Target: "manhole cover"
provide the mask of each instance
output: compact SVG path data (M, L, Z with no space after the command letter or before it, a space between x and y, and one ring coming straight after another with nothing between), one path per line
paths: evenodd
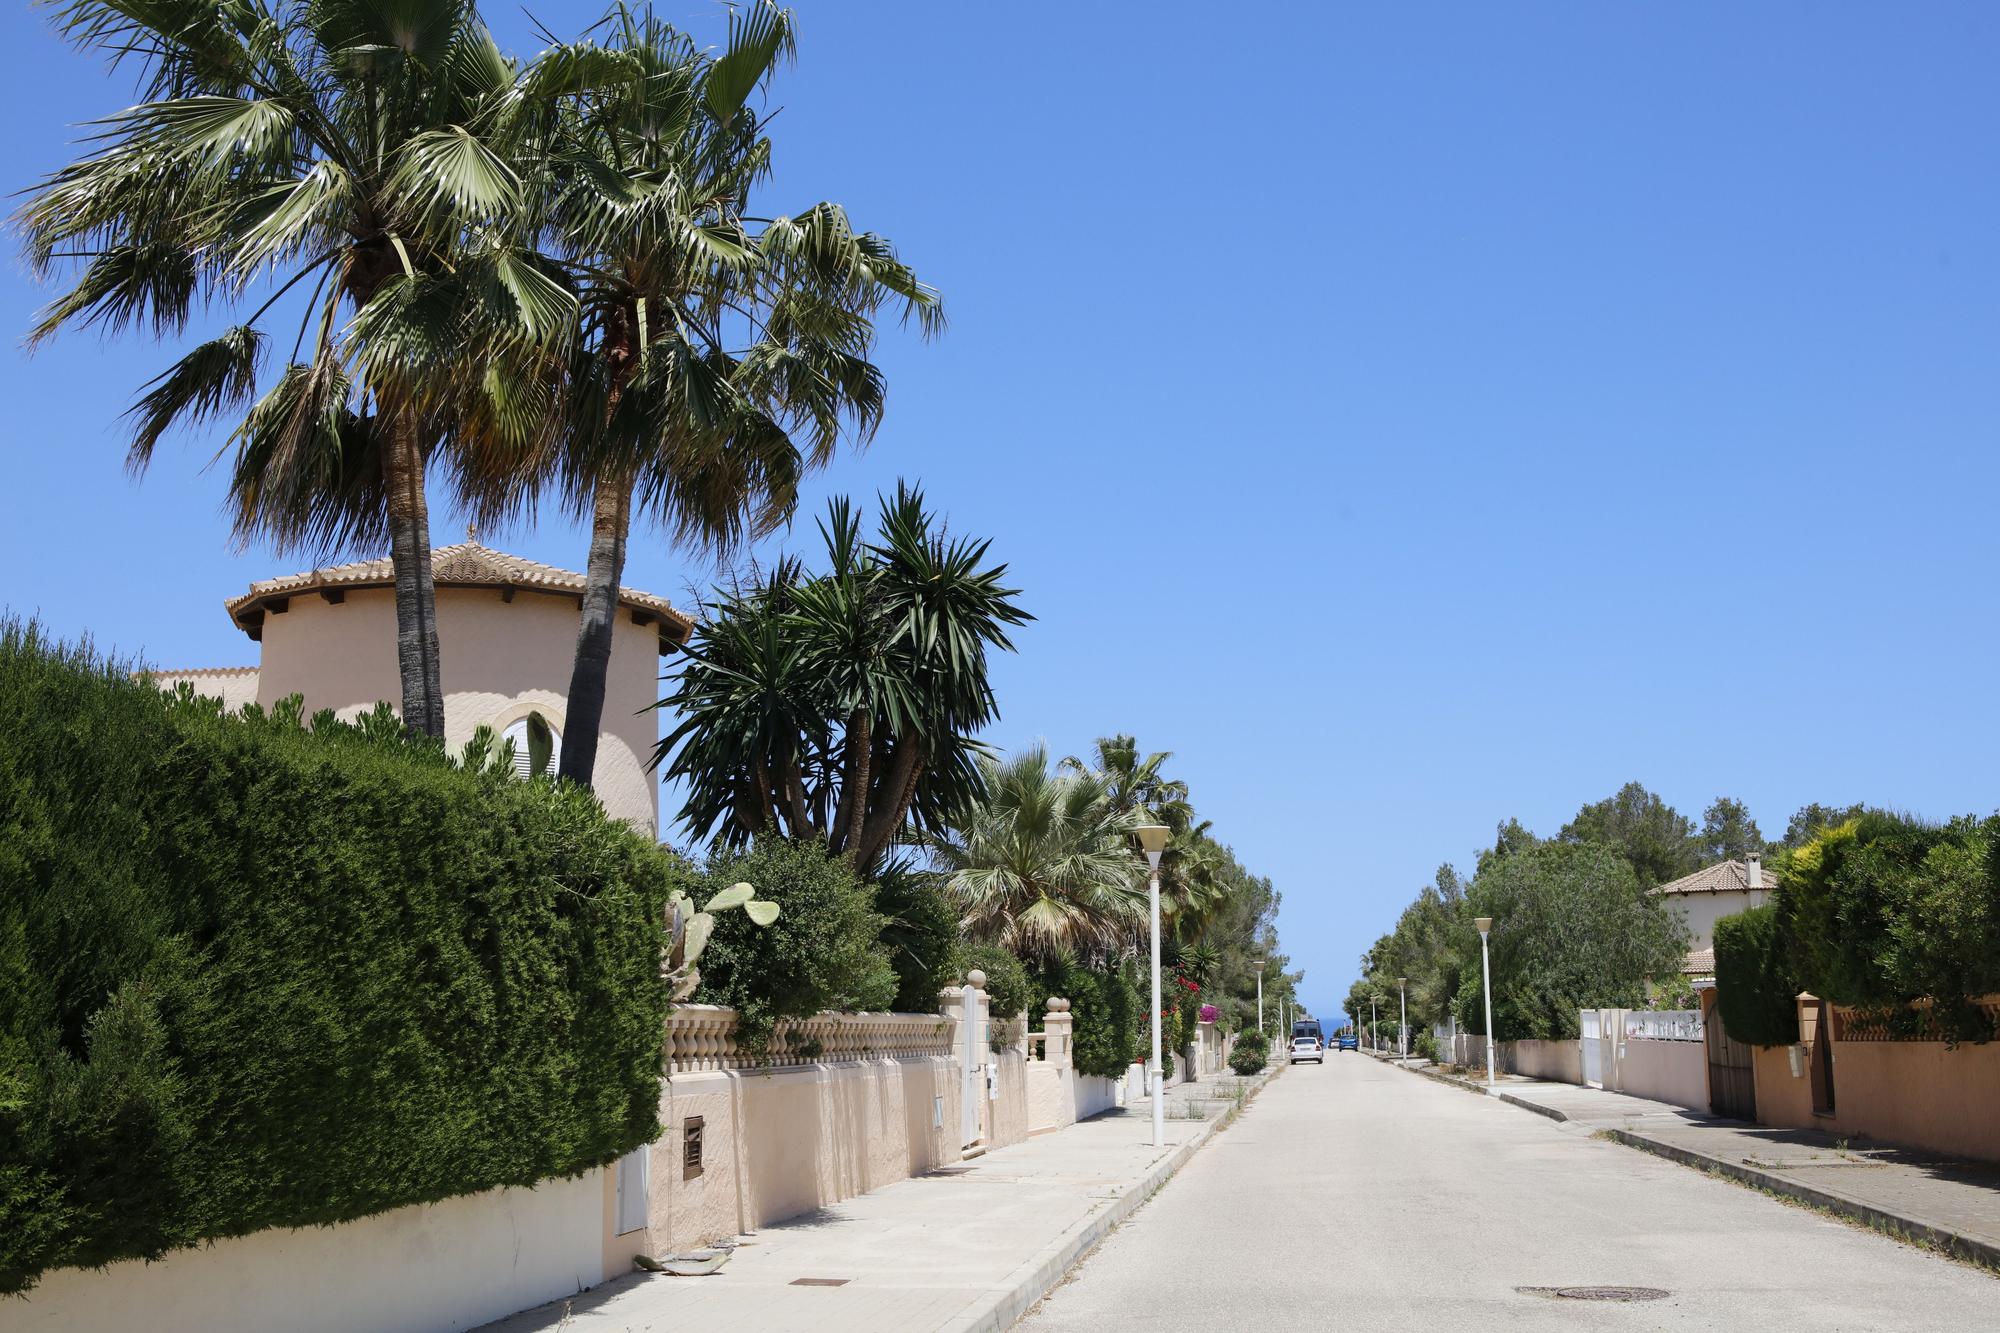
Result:
M1666 1298L1671 1294L1664 1289L1624 1286L1573 1286L1569 1287L1516 1287L1519 1293L1553 1299L1620 1302L1648 1301Z

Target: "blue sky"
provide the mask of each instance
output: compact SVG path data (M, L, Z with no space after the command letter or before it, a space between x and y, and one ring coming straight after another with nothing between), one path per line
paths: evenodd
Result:
M1116 729L1168 750L1217 833L1284 892L1283 932L1316 1010L1334 1010L1364 949L1445 858L1464 867L1508 815L1544 832L1634 777L1694 815L1719 792L1744 798L1770 835L1804 802L1870 800L1933 815L1992 810L2000 331L2000 12L1983 5L1319 6L1272 9L802 3L799 65L781 78L776 210L831 197L887 235L946 294L953 328L936 344L889 336L890 416L871 450L839 459L813 491L864 494L915 477L961 531L992 535L1038 619L996 669L1005 748L1043 739L1060 755ZM0 499L0 603L171 666L254 662L220 600L301 558L228 549L212 438L167 447L142 483L124 475L119 412L172 349L84 337L0 357L8 462ZM129 101L130 83L69 52L18 4L0 17L1 180L16 190L65 159L72 125ZM643 535L627 581L680 598L710 572ZM583 539L551 520L489 539L519 553L580 568ZM0 325L19 337L42 298L15 258L0 273ZM683 0L660 12L719 40L720 7ZM505 45L533 49L524 15L493 9ZM566 4L534 11L560 31L598 11ZM463 528L439 506L440 545Z

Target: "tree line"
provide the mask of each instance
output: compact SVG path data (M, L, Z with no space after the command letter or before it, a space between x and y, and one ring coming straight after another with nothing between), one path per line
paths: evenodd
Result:
M1718 796L1696 821L1635 781L1602 800L1584 805L1553 837L1541 838L1512 818L1498 824L1493 845L1481 851L1469 881L1447 862L1404 910L1394 928L1365 951L1343 1008L1363 1028L1375 997L1378 1034L1393 1039L1398 1019L1399 977L1405 978L1414 1041L1427 1042L1430 1027L1455 1022L1460 1029L1484 1034L1486 1023L1477 917L1491 917L1492 1022L1498 1039L1570 1039L1579 1035L1578 1010L1593 1007L1688 1007L1696 1002L1682 971L1687 945L1687 930L1654 888L1710 865L1755 854L1774 860L1860 813L1861 807L1804 806L1791 817L1781 840L1768 841L1742 801Z

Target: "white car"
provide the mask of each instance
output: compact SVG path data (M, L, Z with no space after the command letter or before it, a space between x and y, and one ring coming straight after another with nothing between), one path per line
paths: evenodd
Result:
M1290 1054L1290 1062L1294 1064L1307 1059L1323 1064L1324 1054L1321 1043L1315 1038L1308 1036L1299 1036L1292 1040Z

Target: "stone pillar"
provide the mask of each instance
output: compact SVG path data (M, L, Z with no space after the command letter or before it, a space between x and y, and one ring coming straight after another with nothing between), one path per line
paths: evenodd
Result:
M1073 1021L1068 998L1050 997L1047 1001L1043 1023L1045 1059L1053 1069L1064 1071L1073 1068L1073 1053L1072 1049Z
M1216 1072L1217 1026L1214 1020L1198 1021L1198 1063L1196 1067L1198 1075L1206 1075Z

